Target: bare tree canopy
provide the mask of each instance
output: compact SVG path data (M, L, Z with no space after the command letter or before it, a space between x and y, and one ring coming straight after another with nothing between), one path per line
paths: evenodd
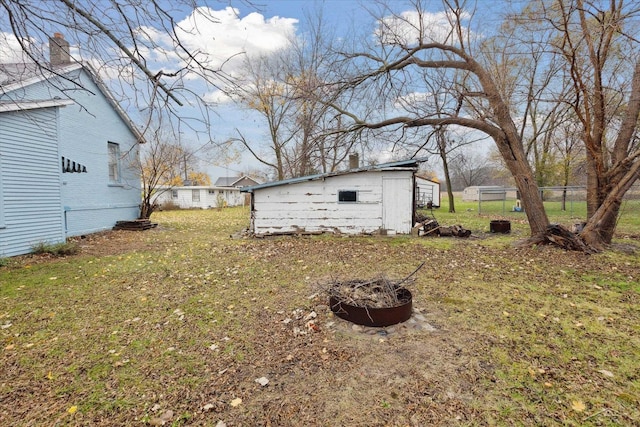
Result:
M392 3L376 3L379 22L375 41L343 54L352 63L350 75L334 83L347 93L368 92L367 100L375 103L382 115L362 117L356 104L342 102L333 105L350 123L352 129L394 127L404 129L450 125L461 126L485 133L492 138L517 186L534 236L545 235L549 225L526 144L552 143L563 136L561 124L571 120L578 125L588 161L589 217L582 238L595 247L610 244L622 196L640 176L640 154L637 135L638 117L640 110L640 47L637 2L585 2L581 0L513 2L513 13L508 13L511 3L501 2L500 10L477 6L475 2L444 0L441 12L433 12L431 2L413 1L413 11L396 12ZM539 124L543 116L555 113L559 119L536 130L526 118ZM423 81L438 81L437 96L440 102L427 102L431 94Z
M243 25L238 11L223 1L217 3L219 10L195 0L179 0L168 2L150 1L146 2L128 1L117 2L97 0L75 1L71 0L45 1L1 0L0 5L3 31L0 32L0 62L28 63L45 72L56 72L55 59L49 57L48 45L53 34L60 34L69 45L67 47L71 62L80 62L93 68L115 94L122 107L135 120L155 119L159 116L165 116L165 126L170 124L177 129L194 131L207 143L214 133L211 125L217 101L232 84L239 63L244 55L278 49L287 44L296 19L283 18ZM269 44L246 41L252 39L251 32L259 29L269 34ZM238 24L233 28L220 26L221 22ZM250 1L238 3L251 6Z

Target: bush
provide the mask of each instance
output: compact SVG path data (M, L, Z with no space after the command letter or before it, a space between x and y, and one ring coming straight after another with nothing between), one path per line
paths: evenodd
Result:
M159 205L158 210L161 211L168 211L179 210L181 209L179 205L171 201L169 201L163 203Z
M49 254L60 257L63 256L74 255L79 253L80 249L77 243L73 242L68 242L52 244L45 242L40 242L33 246L32 247L32 254Z

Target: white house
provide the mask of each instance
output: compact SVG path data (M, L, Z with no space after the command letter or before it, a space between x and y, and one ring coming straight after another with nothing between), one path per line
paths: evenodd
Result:
M138 172L130 166L137 155L137 143L143 142L142 137L92 69L87 65L69 62L68 47L61 35L57 34L51 41L52 58L57 58L49 72L37 68L31 64L0 64L0 256L12 256L30 252L34 245L42 242L53 243L64 242L67 237L87 234L112 228L118 220L131 220L138 217L141 195Z
M267 183L243 188L241 191L251 193L251 220L250 231L257 236L280 234L325 232L351 234L409 234L412 228L416 203L416 187L415 174L421 160L407 160L345 171L314 175Z
M424 207L431 206L436 208L440 207L441 198L440 193L440 183L422 176L416 175L416 179L417 195L416 199L419 207Z
M172 187L159 188L153 201L162 209L163 205L172 205L177 206L182 209L206 209L229 206L243 206L245 202L245 198L238 187L204 186L178 186Z

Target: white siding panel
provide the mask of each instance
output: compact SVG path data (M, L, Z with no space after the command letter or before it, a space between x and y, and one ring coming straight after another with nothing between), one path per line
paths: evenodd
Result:
M0 211L2 211L0 225L0 256L12 256L31 252L33 245L41 242L56 243L65 241L62 214L60 188L57 131L57 108L13 112L0 114L0 172L2 176L0 180Z
M319 180L307 181L273 187L267 187L255 190L253 195L252 230L256 235L302 231L309 232L337 232L349 234L371 233L386 228L383 222L383 195L382 178L387 175L397 177L397 182L404 187L398 189L403 195L403 205L397 208L404 214L400 227L387 230L393 233L410 233L412 213L412 171L387 172L379 171L368 171L329 177ZM357 191L357 202L338 202L338 195L341 190ZM404 200L409 193L409 204ZM410 224L407 231L404 222Z

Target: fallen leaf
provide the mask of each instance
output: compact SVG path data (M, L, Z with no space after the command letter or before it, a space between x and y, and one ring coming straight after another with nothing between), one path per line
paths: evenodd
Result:
M597 371L608 377L614 377L614 374L610 371L603 369Z
M49 371L46 377L48 378L46 379L53 380L54 378L52 374L52 371Z
M269 380L265 377L260 377L255 380L255 382L259 383L262 386L266 386L269 382Z
M170 421L174 414L172 410L166 410L160 417L156 417L149 420L149 424L155 426L162 426L166 424Z
M508 317L510 316L510 313L506 311L503 311L503 316Z
M583 412L586 408L585 404L580 400L575 400L571 402L571 409L577 412Z
M70 407L67 411L68 413L73 415L74 414L77 412L78 408L76 405L74 405Z
M232 407L236 407L240 405L242 403L242 399L240 398L234 398L230 403L230 404Z
M227 427L227 424L223 421L218 421L218 424L217 422L216 427Z

